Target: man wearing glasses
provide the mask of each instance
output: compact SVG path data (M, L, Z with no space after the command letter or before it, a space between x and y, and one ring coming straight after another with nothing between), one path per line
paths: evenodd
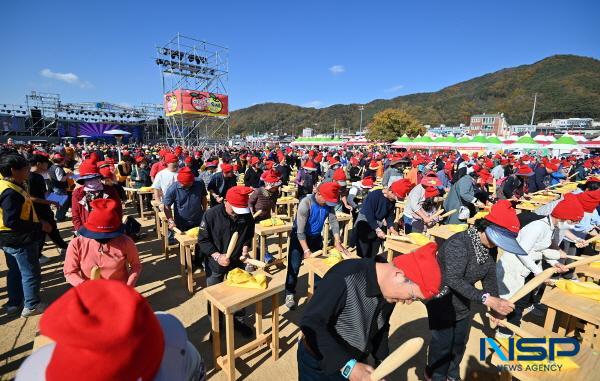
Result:
M345 260L332 268L319 283L317 290L308 305L301 321L302 338L298 346L298 372L300 381L341 380L348 379L352 381L369 380L374 369L365 362L371 354L377 364L386 358L390 352L388 346L389 320L396 303L409 304L417 300L426 300L438 294L441 283L441 271L436 257L437 245L432 242L411 253L399 256L394 259L393 264L380 261L379 257L373 258Z

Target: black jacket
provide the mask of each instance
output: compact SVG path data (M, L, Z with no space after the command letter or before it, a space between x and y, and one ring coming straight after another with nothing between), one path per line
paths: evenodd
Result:
M227 252L228 245L234 232L238 231L238 240L231 258L236 261L241 255L243 245L251 246L255 226L251 214L238 215L236 220L232 219L227 213L223 204L218 205L210 208L205 212L199 229L198 240L199 249L202 254L209 256L216 252L223 254Z
M18 247L36 242L42 239L44 234L41 228L41 223L37 222L33 222L33 215L31 212L28 220L22 220L20 217L23 204L25 200L22 195L12 189L6 189L0 196L0 207L2 210L2 225L12 230L6 231L0 231L0 246L14 247Z
M261 174L263 173L261 169L255 170L255 168L253 167L248 167L244 175L244 185L248 187L257 188L261 187L260 186Z
M492 296L498 296L498 287L496 273L496 263L495 259L496 249L490 249L490 255L482 265L477 263L474 246L466 231L453 235L442 244L438 252L438 258L443 275L442 288L446 293L439 298L430 300L426 303L429 319L430 329L441 329L471 315L470 307L472 302L481 304L481 299L484 293L488 293ZM476 289L473 284L482 280L483 290Z

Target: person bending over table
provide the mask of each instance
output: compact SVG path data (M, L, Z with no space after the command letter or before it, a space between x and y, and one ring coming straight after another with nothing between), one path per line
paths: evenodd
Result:
M253 191L252 187L234 186L228 190L222 203L208 209L204 215L199 229L198 240L199 251L205 259L206 282L208 287L223 282L225 275L234 268L243 268L243 263L248 253L254 233L255 224L248 206L249 196ZM243 311L238 311L233 327L246 337L250 337L253 333L253 329L242 323ZM226 253L234 232L238 232L238 239L230 258L227 258Z
M338 201L340 185L336 182L330 182L319 185L315 194L307 195L299 204L296 218L294 222L291 234L288 256L286 283L286 294L285 305L291 309L296 306L295 295L298 276L302 260L309 257L313 251L320 250L323 246L323 239L321 234L326 219L328 219L330 227L333 233L336 248L347 255L347 251L342 244L340 238L339 226L334 208Z
M402 179L395 182L388 188L369 192L366 198L363 202L353 230L353 240L356 244L358 256L370 258L376 256L379 250L381 244L385 239L386 235L383 223L385 220L387 226L387 230L391 233L397 233L393 226L395 215L395 202L400 199L404 199L412 187L412 183L407 179Z
M298 380L303 381L349 380L353 381L369 380L374 368L366 363L370 354L377 364L386 358L390 351L388 341L391 315L396 303L410 304L414 301L428 299L439 293L441 281L441 271L436 258L437 245L432 242L411 253L394 258L393 264L382 262L377 258L357 259L348 259L332 267L326 274L308 305L300 324L303 336L298 344L297 356L298 368Z

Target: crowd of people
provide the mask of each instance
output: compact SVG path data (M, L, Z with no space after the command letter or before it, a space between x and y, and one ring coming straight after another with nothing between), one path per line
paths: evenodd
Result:
M34 353L20 368L18 379L67 379L61 375L69 365L90 373L90 380L127 379L200 380L205 376L202 360L184 336L177 343L170 332L184 329L174 316L154 313L134 288L143 268L135 242L144 238L133 218L125 215L123 206L136 201L128 198L125 187L152 189L152 195L143 200L148 208L153 199L166 214L170 231L199 228L193 266L205 270L207 287L222 282L230 269L256 270L246 259L258 256L250 250L256 222L274 217L282 186L296 185L298 202L288 247L285 286L285 306L291 310L298 304L297 284L303 260L324 246L322 230L327 220L334 247L346 257L354 247L359 258L336 264L319 283L314 296L305 308L300 325L302 336L298 346L298 379L303 380L366 380L375 366L391 352L388 343L390 317L396 303L420 300L427 306L430 335L425 380L457 380L476 304L489 307L495 319L505 319L518 325L525 310L544 311L535 292L512 304L508 299L531 277L540 273L545 266L554 266L562 278L577 279L565 266L569 256L594 250L583 241L598 234L600 195L600 157L545 157L502 153L414 152L372 147L349 150L278 147L169 147L165 145L121 146L105 143L42 145L5 145L0 153L0 243L8 264L6 314L28 317L44 312L39 330L57 343ZM462 224L486 207L490 212L463 232L456 233L439 246L432 242L387 264L380 254L387 235L422 233L436 224ZM60 252L65 280L74 287L47 308L40 297L41 267L48 259L42 255L47 235ZM515 205L531 194L568 180L580 182L577 189L533 212L517 212ZM75 362L69 353L87 347L76 342L75 331L104 337ZM341 242L337 211L352 215L352 232L348 248ZM251 336L254 330L244 323L244 310L237 313L234 326L243 336ZM61 236L57 223L72 219L68 242ZM231 255L225 255L234 233L239 237ZM396 201L405 201L401 219L396 219ZM508 338L513 333L500 327L496 337ZM440 221L438 210L457 211ZM127 361L101 361L117 357L120 350ZM104 280L88 282L96 270ZM93 364L115 364L104 372ZM267 252L264 261L272 261L274 256ZM188 347L183 358L176 351ZM142 374L137 364L145 363ZM480 280L484 289L474 287Z

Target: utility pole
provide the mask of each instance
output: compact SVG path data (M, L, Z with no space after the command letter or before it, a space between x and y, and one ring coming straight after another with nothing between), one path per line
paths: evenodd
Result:
M537 93L535 93L534 100L533 110L531 120L530 125L533 125L534 121L536 105L537 97Z
M336 135L336 118L334 118L334 128L333 126L334 130L334 139Z
M359 109L360 113L360 117L359 132L363 133L362 132L362 128L363 116L364 105L360 105L358 109Z

